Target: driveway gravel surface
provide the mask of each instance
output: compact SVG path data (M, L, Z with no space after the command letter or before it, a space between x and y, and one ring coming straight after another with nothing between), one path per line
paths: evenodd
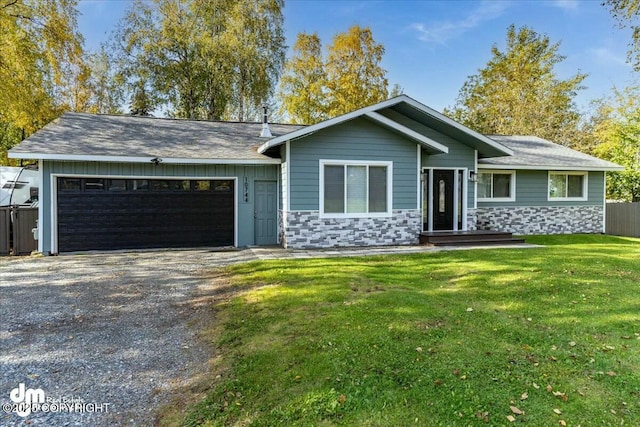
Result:
M146 426L154 424L154 411L169 400L173 390L186 386L190 379L207 368L207 363L214 351L196 336L198 317L206 314L208 303L222 295L211 278L212 267L256 259L251 251L226 251L188 250L70 255L47 257L0 258L0 403L4 404L0 416L0 426ZM24 418L5 411L11 402L9 393L21 383L32 389L42 389L47 400L78 403L83 412L33 412ZM61 404L57 411L64 411Z

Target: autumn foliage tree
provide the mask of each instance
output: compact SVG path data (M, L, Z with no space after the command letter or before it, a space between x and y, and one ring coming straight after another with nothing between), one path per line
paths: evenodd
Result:
M77 0L0 0L0 162L8 165L7 150L43 126L66 110L83 111L91 101L91 92L87 87L90 71L84 60L81 35L77 32Z
M628 58L636 71L640 71L640 0L604 0L602 4L607 7L612 15L617 21L621 28L630 28L632 31L632 38L629 43Z
M328 101L328 114L332 117L342 114L385 100L388 94L388 81L386 77L386 71L380 65L385 50L383 46L375 42L371 30L367 27L363 28L355 24L347 32L337 34L328 49L328 54L325 67L327 76Z
M144 91L150 103L149 108L165 105L172 116L195 119L209 119L233 118L241 121L245 119L247 110L254 110L271 96L284 61L284 48L282 0L137 0L130 8L112 42L118 59L120 74L127 86L129 95L139 95Z
M548 36L539 34L527 27L517 29L512 24L507 31L507 42L506 51L501 51L495 44L491 49L492 57L485 67L467 79L460 91L456 103L452 109L444 112L457 120L477 131L487 134L509 134L532 135L548 139L561 144L570 145L579 131L580 115L574 103L574 99L587 75L579 72L569 79L559 79L554 67L566 58L559 54L559 43L552 44Z
M322 55L322 47L320 39L316 33L312 34L300 33L293 47L293 56L285 63L283 75L280 82L280 94L282 105L282 110L288 114L290 121L299 124L314 124L327 118L326 97L326 75Z
M356 25L350 28L347 32L336 34L331 45L327 46L327 56L323 58L321 42L317 34L300 33L294 46L292 57L285 64L285 71L280 83L280 97L283 111L293 123L310 124L364 107L386 99L388 95L388 82L385 71L380 65L385 49L381 44L376 43L369 28Z
M620 91L614 88L612 97L599 101L593 132L595 138L599 143L593 150L593 154L616 163L625 167L625 171L608 173L607 182L607 196L612 199L636 202L640 202L640 86L631 86Z

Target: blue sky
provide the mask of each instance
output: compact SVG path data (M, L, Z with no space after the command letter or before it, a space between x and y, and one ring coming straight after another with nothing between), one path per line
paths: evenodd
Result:
M387 70L390 84L398 83L403 87L406 94L437 110L453 105L459 91L467 77L486 65L493 44L504 50L507 28L511 23L518 27L526 25L540 33L547 34L553 43L561 41L560 53L568 58L556 68L559 77L567 78L579 71L590 75L583 84L588 87L576 98L579 109L588 111L590 101L609 94L613 85L621 88L631 83L634 76L630 67L625 61L630 32L619 28L599 0L572 0L420 1L286 0L284 12L287 44L292 46L299 32L317 32L324 44L329 44L335 33L345 31L353 24L370 27L377 42L382 43L387 48L382 65ZM130 4L129 0L80 0L79 28L85 39L85 47L93 51L107 38Z

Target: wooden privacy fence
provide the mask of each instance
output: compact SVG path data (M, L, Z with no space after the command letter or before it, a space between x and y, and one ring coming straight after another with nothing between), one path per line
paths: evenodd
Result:
M606 234L636 237L640 237L640 203L607 203L606 208Z
M23 255L28 254L37 249L37 242L34 238L32 230L37 227L38 208L12 207L0 207L0 255Z

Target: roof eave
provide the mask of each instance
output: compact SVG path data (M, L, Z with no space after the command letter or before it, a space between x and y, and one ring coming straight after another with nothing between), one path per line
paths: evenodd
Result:
M512 156L514 154L513 150L494 140L471 129L459 123L423 104L409 97L406 97L406 102L413 107L432 117L469 135L478 141L491 147L504 155Z
M421 112L431 117L457 129L467 134L477 141L487 145L502 155L514 155L513 151L500 143L472 130L406 95L401 95L382 102L321 122L275 138L268 141L263 144L258 148L258 152L262 154L271 148L289 141L303 137L323 129L375 112L404 102Z
M403 135L417 142L432 154L447 154L450 150L445 146L430 138L376 112L368 112L363 115L383 126L398 132Z
M258 149L258 152L262 154L269 149L282 144L288 141L300 138L321 130L353 119L363 115L369 112L373 112L376 110L389 107L401 102L406 98L409 99L405 94L397 97L366 107L326 120L280 136L270 140L261 145Z
M566 171L623 171L625 168L621 166L584 166L576 165L572 166L562 165L528 165L498 164L484 163L480 160L477 168L482 169L518 170L543 170Z
M63 161L83 161L104 162L127 163L151 163L155 162L159 159L161 163L172 164L280 164L281 160L275 158L253 159L209 158L180 158L156 156L127 156L105 155L75 155L8 151L8 158L23 159L54 160Z

